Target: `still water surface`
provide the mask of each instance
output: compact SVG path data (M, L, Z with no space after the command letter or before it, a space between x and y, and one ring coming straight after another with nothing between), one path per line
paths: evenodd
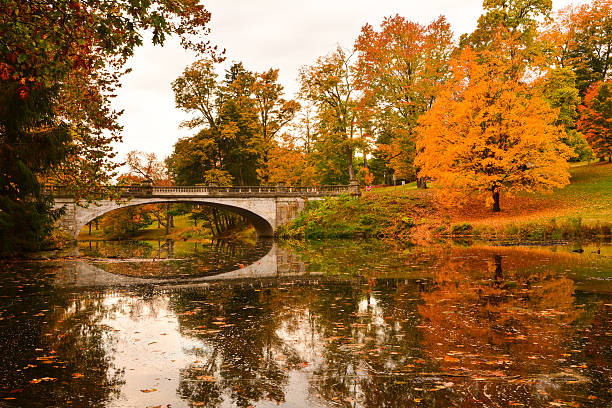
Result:
M536 246L448 243L429 247L392 248L378 241L276 244L270 241L249 245L224 242L197 244L186 242L80 243L81 259L0 264L0 406L39 407L449 407L609 407L612 400L612 248L609 244Z

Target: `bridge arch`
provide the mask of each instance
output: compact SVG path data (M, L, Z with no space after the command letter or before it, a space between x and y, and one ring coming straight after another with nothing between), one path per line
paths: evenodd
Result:
M239 199L234 203L228 203L227 198L221 203L214 199L198 198L152 198L148 199L136 198L128 201L119 203L111 201L93 204L88 207L82 207L74 206L74 235L76 239L80 231L86 224L99 217L110 212L125 208L151 204L180 203L190 203L209 206L215 208L226 210L240 215L250 222L255 229L258 237L273 237L276 224L276 206L269 206L269 198L267 203L259 203L252 200Z

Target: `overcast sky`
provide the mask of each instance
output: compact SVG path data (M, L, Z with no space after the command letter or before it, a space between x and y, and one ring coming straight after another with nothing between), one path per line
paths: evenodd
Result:
M299 68L313 63L316 58L333 50L338 44L348 48L352 47L363 25L369 23L377 27L385 16L398 15L426 25L440 15L445 15L456 37L475 28L477 19L482 13L482 0L250 0L209 0L204 3L212 15L210 41L226 50L227 62L242 61L248 70L259 72L273 67L279 69L280 82L284 85L287 97L293 96L298 87L297 79ZM138 48L129 65L133 72L123 77L123 85L114 101L115 108L125 110L120 123L124 126L123 143L115 145L121 159L131 150L154 152L161 159L169 155L175 142L181 137L189 136L194 132L179 128L180 122L188 117L174 106L174 98L170 83L180 75L184 68L195 60L195 56L181 48L176 41L170 41L163 47L148 45ZM553 0L555 9L579 1Z

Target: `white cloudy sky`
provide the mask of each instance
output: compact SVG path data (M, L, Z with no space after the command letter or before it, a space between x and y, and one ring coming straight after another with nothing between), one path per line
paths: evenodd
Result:
M440 15L445 15L456 36L473 30L482 11L482 0L237 0L209 0L204 3L212 15L210 40L226 50L228 61L242 61L248 70L262 71L272 67L280 69L279 76L289 97L296 91L298 71L301 66L311 64L318 56L331 52L338 44L351 48L365 22L377 26L385 16L398 14L411 20L426 24ZM179 124L187 116L174 107L174 99L170 84L196 57L179 47L175 41L169 41L165 47L144 46L138 49L130 64L133 71L123 78L123 86L114 102L115 108L125 110L120 123L124 126L123 143L115 145L121 159L130 150L153 152L160 158L166 157L179 137L190 136L190 130L179 128ZM555 9L580 0L553 0Z

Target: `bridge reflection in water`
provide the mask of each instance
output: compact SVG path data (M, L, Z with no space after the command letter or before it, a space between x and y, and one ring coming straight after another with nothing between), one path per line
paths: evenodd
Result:
M174 244L171 240L161 246L159 250L166 250L165 257L140 259L136 258L104 259L91 257L66 263L56 277L56 284L65 287L86 288L120 286L157 286L168 288L205 286L213 281L249 281L295 277L314 277L319 274L306 273L305 265L296 254L276 245L272 239L262 239L248 251L226 255L229 262L214 262L215 257L223 256L223 252L233 248L231 244L225 243L225 248L221 244L225 241L216 241L212 252L201 254L210 257L205 268L197 262L198 258L175 258L172 249ZM142 270L154 271L149 276L142 277Z

